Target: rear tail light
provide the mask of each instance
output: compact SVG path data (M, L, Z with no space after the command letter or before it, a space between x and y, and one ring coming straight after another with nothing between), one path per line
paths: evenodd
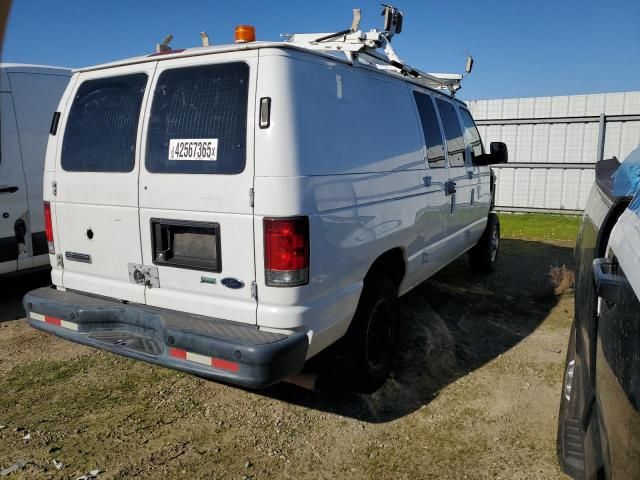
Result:
M53 237L53 232L52 223L50 202L44 202L44 210L45 228L45 232L48 245L48 249L50 254L55 254L55 249Z
M309 226L308 217L298 217L294 218L264 218L264 230L265 260L265 280L267 286L298 286L307 284L309 280Z

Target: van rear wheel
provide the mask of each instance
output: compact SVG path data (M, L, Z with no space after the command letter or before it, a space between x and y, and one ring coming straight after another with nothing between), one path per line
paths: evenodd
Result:
M366 279L364 288L350 328L346 336L345 366L347 370L349 384L353 390L363 393L372 393L378 389L385 383L391 372L394 364L397 340L397 324L394 311L397 298L395 285L384 276L375 275Z
M500 242L500 223L497 214L491 212L488 216L488 220L486 228L478 242L469 252L469 259L471 268L474 273L487 274L492 272L498 257Z

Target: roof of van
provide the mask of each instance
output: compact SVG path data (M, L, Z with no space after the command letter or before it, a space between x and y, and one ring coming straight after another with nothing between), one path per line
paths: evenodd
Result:
M12 72L37 73L45 73L43 72L52 73L66 75L71 75L72 69L63 67L40 65L33 64L11 63L0 63L0 68Z
M171 50L165 53L151 53L146 55L119 60L112 62L76 69L73 72L79 72L103 69L126 65L185 57L248 50L254 50L262 48L287 48L314 54L322 55L319 53L306 50L286 42L278 42L254 41L254 42L231 44L227 44L203 47L195 47Z
M188 48L171 50L164 53L151 53L146 55L129 58L82 68L74 69L72 73L106 69L115 67L140 63L167 60L177 58L250 50L255 50L265 48L275 48L295 50L301 52L326 58L348 64L350 63L344 58L319 51L310 50L288 42L253 41L253 42ZM426 88L430 88L412 81L410 77L404 77L392 76ZM379 70L370 69L383 75L392 75ZM435 90L439 93L451 98L445 91ZM466 108L466 104L454 97L453 99L457 101ZM361 68L368 68L365 64Z

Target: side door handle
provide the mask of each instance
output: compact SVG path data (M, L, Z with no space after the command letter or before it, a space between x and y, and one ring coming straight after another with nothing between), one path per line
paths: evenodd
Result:
M19 187L15 186L0 186L0 193L14 193L18 191L19 189Z

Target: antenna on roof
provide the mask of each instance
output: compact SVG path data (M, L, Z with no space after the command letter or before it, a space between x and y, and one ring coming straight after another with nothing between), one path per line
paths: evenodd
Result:
M328 34L316 39L315 38L315 42L324 42L328 40L334 39L338 37L347 35L358 31L361 18L361 9L357 8L353 10L353 14L352 23L350 28L332 34ZM289 39L290 41L291 36L290 34Z
M391 40L394 35L401 33L403 24L403 13L395 7L383 3L383 30L372 29L366 32L360 30L361 9L354 9L351 27L336 33L320 33L286 34L286 42L304 49L332 54L333 56L344 55L353 66L364 66L404 77L411 77L412 81L433 89L448 90L452 96L461 88L460 83L464 75L459 74L442 74L426 73L408 65L397 55L391 44ZM468 71L472 68L473 61L470 55L467 63Z
M381 4L384 8L381 14L384 18L384 26L383 31L387 33L389 38L395 34L401 33L402 29L403 13L396 8L390 5L385 4Z
M351 32L356 32L359 28L360 23L361 19L361 9L357 8L353 10L353 15L351 28Z
M474 62L474 60L470 53L466 51L465 52L467 55L465 70L465 76L470 74L473 68Z
M209 38L207 32L205 31L201 32L200 31L200 35L202 44L203 47L207 47L210 46Z
M170 34L165 37L165 39L160 44L156 44L156 53L162 53L170 51L171 49L169 45L173 38L174 37Z

